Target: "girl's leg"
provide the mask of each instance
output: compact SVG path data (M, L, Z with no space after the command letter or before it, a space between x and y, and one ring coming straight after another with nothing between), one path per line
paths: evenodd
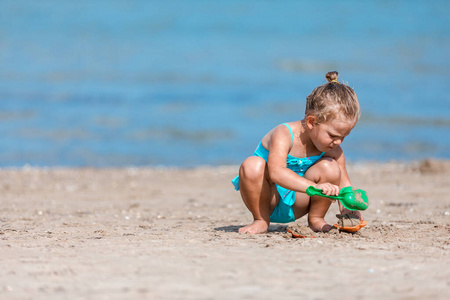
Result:
M257 156L253 156L246 159L241 165L239 173L239 183L241 196L246 206L252 214L254 219L253 223L239 229L239 233L247 233L254 234L267 232L270 221L270 215L276 206L278 200L275 184L269 180L267 165L265 160Z
M308 223L311 229L315 231L321 231L326 232L332 229L334 227L328 224L327 224L324 218L332 202L328 198L317 196L310 197L304 193L296 193L296 200L294 204L294 212L296 219L301 217L308 213ZM327 157L320 160L308 169L304 177L316 183L323 183L328 182L339 186L341 176L341 172L337 162L333 159Z

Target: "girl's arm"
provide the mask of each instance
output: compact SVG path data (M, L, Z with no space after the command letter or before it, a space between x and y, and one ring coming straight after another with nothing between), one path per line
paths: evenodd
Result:
M348 173L346 169L345 158L344 152L340 146L338 146L327 152L326 156L328 156L334 159L338 164L340 168L341 172L340 188L342 189L343 187L352 186ZM364 220L360 212L358 211L351 211L347 209L338 201L341 214L351 214L357 216L360 220Z
M271 137L269 146L268 169L270 179L276 184L284 187L284 188L298 192L304 192L305 194L307 188L312 185L315 187L316 183L298 175L294 172L286 167L287 156L290 151L292 144L292 139L288 128L283 125L279 125L273 132Z
M341 190L344 187L350 186L352 185L347 171L346 169L345 156L343 151L341 147L340 146L336 146L331 150L327 152L325 156L333 158L338 164L339 167L341 171L341 180L339 186Z

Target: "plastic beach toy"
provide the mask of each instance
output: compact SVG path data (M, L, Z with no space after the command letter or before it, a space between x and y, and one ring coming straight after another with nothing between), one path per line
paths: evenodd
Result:
M367 225L367 222L361 220L356 216L348 214L338 214L335 216L339 219L338 220L337 224L334 224L334 228L335 227L341 231L344 231L352 233L356 232Z
M289 229L285 229L287 230L287 232L291 233L291 234L293 238L315 238L315 236L308 236L296 233Z
M350 210L363 210L367 209L369 205L368 201L368 197L366 191L359 189L354 189L351 187L345 187L341 189L338 196L332 196L324 195L320 189L317 189L310 185L305 192L310 196L318 196L325 197L340 201L344 207Z

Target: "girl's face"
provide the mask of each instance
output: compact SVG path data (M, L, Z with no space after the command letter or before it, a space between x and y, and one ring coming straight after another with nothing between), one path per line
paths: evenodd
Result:
M311 130L310 134L311 140L317 149L322 152L326 152L337 146L341 144L346 136L350 134L351 130L355 127L355 123L349 121L337 119L330 120L324 123L318 124L314 122L315 118L307 121L308 126Z

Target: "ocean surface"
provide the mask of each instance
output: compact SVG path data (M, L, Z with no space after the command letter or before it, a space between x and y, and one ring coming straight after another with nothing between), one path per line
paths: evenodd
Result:
M450 17L450 1L251 1L247 0L181 1L134 1L128 0L44 1L2 0L0 4L0 167L43 166L180 166L238 164L251 154L264 134L279 123L303 119L306 96L317 86L326 82L324 75L329 71L338 70L342 79L357 91L363 111L361 120L342 146L349 161L408 161L432 157L450 159Z

